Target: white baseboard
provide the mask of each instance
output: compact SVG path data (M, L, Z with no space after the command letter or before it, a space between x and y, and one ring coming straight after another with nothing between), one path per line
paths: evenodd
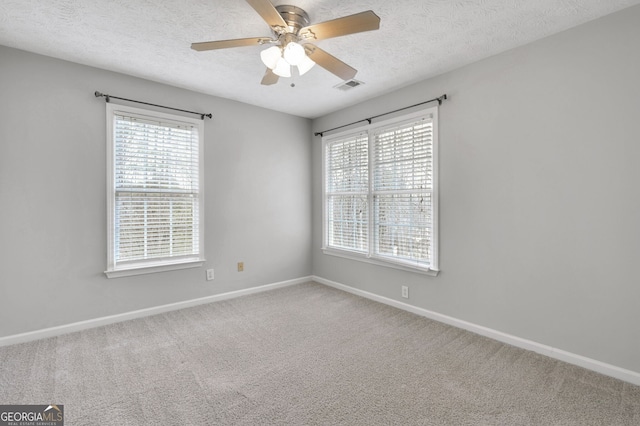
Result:
M69 333L134 319L205 304L234 298L312 281L312 277L303 277L296 279L290 280L256 287L209 296L201 298L153 307L110 316L93 319L24 333L3 337L0 338L0 347L32 341L45 338L53 337Z
M462 329L517 347L528 350L565 362L575 365L640 386L640 373L622 368L559 349L515 336L482 326L431 311L371 293L313 275L312 280L316 282L404 310L424 317Z

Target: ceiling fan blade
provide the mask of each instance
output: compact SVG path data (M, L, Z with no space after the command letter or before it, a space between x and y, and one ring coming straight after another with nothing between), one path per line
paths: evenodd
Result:
M373 11L369 10L364 12L308 26L301 29L299 33L301 38L311 40L311 39L320 40L347 35L367 31L375 30L379 29L380 23L380 19Z
M269 0L246 0L267 23L272 28L278 26L284 28L288 27L286 23L280 14Z
M271 69L267 68L263 78L261 82L262 85L272 85L278 82L279 76L274 73Z
M315 63L344 80L351 80L356 74L358 71L325 51L312 44L304 44L308 55Z
M204 51L237 47L252 46L256 46L261 45L272 40L270 38L260 37L256 37L254 38L249 38L235 39L214 41L193 43L191 45L191 49L198 51Z

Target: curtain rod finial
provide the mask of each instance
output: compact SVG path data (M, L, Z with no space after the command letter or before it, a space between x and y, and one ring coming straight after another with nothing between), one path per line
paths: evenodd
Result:
M108 94L104 94L98 91L95 91L94 93L95 97L105 97L107 104L110 100L110 96Z

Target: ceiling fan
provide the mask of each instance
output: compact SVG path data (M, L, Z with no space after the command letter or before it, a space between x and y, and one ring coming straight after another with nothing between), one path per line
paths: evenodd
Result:
M267 69L261 82L264 85L271 85L278 82L279 77L290 77L292 65L296 67L300 76L317 64L343 80L351 80L358 71L310 42L367 31L379 29L380 18L371 10L311 25L308 14L300 8L288 5L275 6L268 0L246 0L267 23L272 31L272 37L259 37L192 43L191 48L197 51L204 51L236 47L273 44L261 52L261 58Z

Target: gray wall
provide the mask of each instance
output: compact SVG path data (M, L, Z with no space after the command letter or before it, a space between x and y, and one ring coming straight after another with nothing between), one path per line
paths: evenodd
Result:
M70 63L0 46L0 337L150 307L307 276L311 273L311 221L309 120L101 70ZM108 280L103 273L106 268L106 194L105 101L92 96L95 90L119 96L191 110L211 112L215 118L205 121L205 234L206 265L201 268ZM215 268L216 279L209 282L205 280L205 268ZM245 261L245 271L239 274L235 268L238 261Z
M441 275L435 278L323 255L321 251L321 138L313 142L313 274L402 302L400 285L410 285L410 304L638 372L640 371L640 281L636 270L640 257L640 57L640 7L635 7L576 28L315 120L312 129L319 131L430 99L446 92L450 98L440 108L440 205Z

